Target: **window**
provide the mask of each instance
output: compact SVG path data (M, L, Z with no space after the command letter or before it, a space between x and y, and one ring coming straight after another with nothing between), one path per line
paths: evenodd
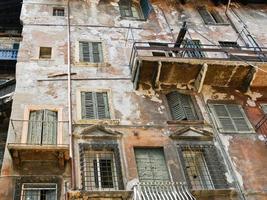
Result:
M210 104L211 111L215 118L219 131L227 133L239 133L250 132L254 132L253 128L250 123L245 114L241 106L236 104Z
M64 16L64 8L53 8L53 16Z
M192 48L197 49L192 51L191 50L189 51L190 50L185 51L185 53L188 57L201 58L205 57L204 51L203 53L201 50L196 50L199 49L201 49L202 48L201 43L199 40L193 40L187 39L186 38L184 47L187 48Z
M109 105L108 102L108 96L107 92L81 92L81 107L82 119L110 119Z
M81 160L82 179L83 189L88 190L117 190L123 188L122 181L120 161L118 145L114 144L80 144Z
M56 200L57 198L57 184L49 183L24 183L22 186L21 195L21 199L24 200Z
M267 104L261 104L261 108L262 108L264 114L267 114Z
M80 62L87 62L98 63L103 62L103 57L102 46L101 42L79 42L80 56Z
M57 129L58 119L57 112L49 110L35 110L37 111L32 111L31 110L29 119L28 132L27 143L30 144L56 144L57 142Z
M144 148L135 148L135 153L137 168L139 179L142 182L164 181L169 181L169 176L164 155L163 149L159 148L150 148L152 149Z
M195 111L192 100L190 95L182 94L175 91L167 94L166 97L168 102L172 117L175 120L198 120L198 117Z
M147 19L150 13L152 12L153 8L149 0L140 0L140 5L132 2L131 0L120 0L119 3L120 12L122 17L127 17L139 19Z
M226 48L234 48L239 49L240 47L237 42L225 41L219 41L220 46Z
M51 47L40 47L39 58L44 59L51 59L52 49Z
M227 24L227 23L221 15L215 10L207 10L207 8L203 6L204 7L198 7L198 11L202 18L205 23L206 24L210 25L219 24Z
M222 189L228 187L227 181L225 175L226 171L224 165L218 155L216 148L212 145L179 145L178 150L179 154L187 181L191 189L195 190L212 189Z

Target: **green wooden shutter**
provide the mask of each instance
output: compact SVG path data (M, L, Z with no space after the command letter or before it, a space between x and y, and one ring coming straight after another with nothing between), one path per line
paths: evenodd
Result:
M241 106L240 105L232 104L214 104L210 106L210 107L215 116L215 117L219 130L223 132L253 132L252 128L249 123Z
M153 10L153 8L149 0L140 0L140 6L142 10L144 18L144 19L148 19L148 18L150 14Z
M204 7L198 7L198 11L202 18L206 25L207 24L214 24L216 23L214 19L208 10L203 6Z
M92 45L92 61L96 63L102 62L103 61L102 48L102 44L99 42L93 42Z
M42 127L43 115L43 110L39 110L35 111L31 111L30 114L28 130L27 143L32 144L41 144Z
M131 1L127 0L120 0L119 4L120 12L122 17L133 17L133 14L131 9L132 3Z
M43 128L42 140L42 144L56 144L57 142L57 122L58 124L57 116L57 112L48 110L44 110Z
M146 149L138 148L136 149L135 150L135 154L137 167L139 178L139 180L143 182L158 181L169 181L169 176L163 151L162 149Z
M94 106L93 95L93 93L91 92L81 92L81 103L82 119L95 119L96 117L96 106Z
M234 126L235 124L236 131L251 131L251 130L245 115L244 114L243 110L240 105L230 104L228 104L226 105L229 113L232 119Z
M214 104L210 106L212 110L215 115L216 120L218 127L220 131L228 132L232 132L235 131L235 128L230 116L225 105L223 104Z
M198 40L191 40L187 39L185 42L185 47L188 48L192 48L197 49L192 51L187 50L186 53L189 56L187 57L192 57L201 58L205 57L205 56L204 52L202 52L198 50L196 50L201 48L201 42Z
M96 95L97 107L97 118L100 119L106 119L110 118L108 102L108 96L106 92L98 92L94 95Z
M197 120L198 118L195 111L191 98L189 95L181 94L177 92L172 92L166 95L171 112L173 119L178 120Z
M88 42L79 42L79 53L80 61L83 62L89 62L91 61L90 56L90 46Z

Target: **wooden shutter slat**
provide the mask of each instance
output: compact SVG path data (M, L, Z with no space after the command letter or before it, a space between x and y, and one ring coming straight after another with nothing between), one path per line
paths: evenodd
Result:
M211 10L210 12L214 19L215 19L216 23L226 23L224 19L222 17L216 10Z
M82 114L82 118L85 119L95 119L96 117L96 113L94 108L93 97L93 93L91 92L82 92L81 94Z
M36 111L31 111L30 114L29 120L28 133L27 142L30 144L41 144L42 127L43 115L43 110L38 110Z
M42 140L42 144L56 144L57 142L57 112L49 110L44 110L44 116L43 129Z
M78 43L80 44L80 61L85 62L90 62L90 50L89 43L87 42L82 42Z
M172 92L168 94L167 93L166 97L168 101L169 106L171 111L172 117L176 120L182 120L186 119L186 116L183 109L181 101L179 95L180 94L176 92Z
M96 93L97 101L97 106L98 118L101 119L105 119L110 118L109 113L108 99L107 94L108 93L105 92L101 93Z

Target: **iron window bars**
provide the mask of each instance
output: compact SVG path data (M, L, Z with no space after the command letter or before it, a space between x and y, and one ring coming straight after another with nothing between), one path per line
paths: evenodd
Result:
M109 144L105 143L95 144L88 144L82 143L84 144L80 144L80 158L82 181L82 188L85 190L119 190L123 189L121 169L120 159L118 145L116 144Z
M182 163L183 168L189 187L194 190L204 190L219 189L223 189L228 188L228 184L225 176L226 170L224 164L217 151L215 146L210 144L202 145L195 145L197 144L191 145L179 144L178 147L179 156Z

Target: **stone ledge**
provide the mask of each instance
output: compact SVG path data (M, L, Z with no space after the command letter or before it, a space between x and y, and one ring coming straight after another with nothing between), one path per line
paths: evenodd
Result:
M108 200L130 200L132 196L133 191L120 190L114 191L82 191L78 190L80 191L69 191L68 194L69 200Z

